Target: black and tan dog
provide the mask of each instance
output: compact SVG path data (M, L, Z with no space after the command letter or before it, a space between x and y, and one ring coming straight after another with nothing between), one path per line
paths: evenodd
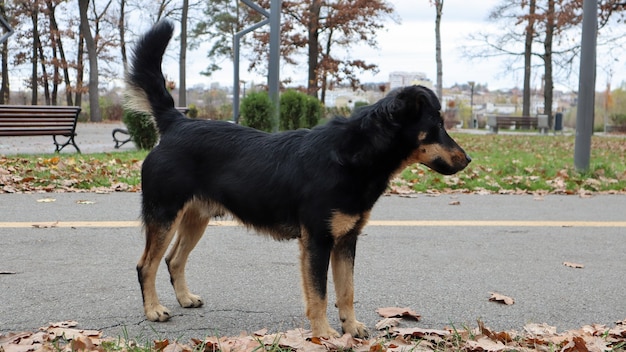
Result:
M353 272L357 237L367 222L371 209L394 175L411 163L421 163L442 174L453 174L466 167L471 159L444 130L438 100L431 90L418 85L397 90L373 105L362 108L349 118L337 118L322 126L309 130L300 130L271 134L225 122L187 119L175 109L174 102L166 87L161 68L162 57L173 32L172 23L164 21L154 26L137 44L127 82L130 104L135 109L150 112L154 117L161 136L160 142L144 161L142 172L142 211L146 240L145 249L137 267L147 319L154 321L164 321L170 318L170 311L160 304L154 285L159 263L177 232L176 241L165 259L178 302L184 307L200 307L204 302L188 290L184 272L188 256L205 231L209 220L216 215L231 214L243 224L279 240L298 239L301 251L301 270L306 312L314 336L338 336L327 320L327 276L330 262L333 274L340 320L344 332L357 336L367 336L366 326L356 320L353 305Z

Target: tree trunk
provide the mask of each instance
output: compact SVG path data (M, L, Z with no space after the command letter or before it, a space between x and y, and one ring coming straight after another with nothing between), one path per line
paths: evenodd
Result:
M548 116L549 126L553 125L552 105L553 99L553 87L552 64L552 48L555 23L555 0L548 0L548 7L546 21L546 28L544 46L544 65L545 69L544 74L544 114Z
M82 98L84 78L84 38L81 32L79 35L79 40L77 54L77 67L76 84L76 88L75 105L80 107L82 104Z
M49 87L49 83L47 71L45 64L45 56L43 51L43 47L41 45L41 40L37 40L39 45L37 49L39 57L39 61L41 65L42 73L42 83L44 90L44 97L45 105L51 105L51 95Z
M57 68L59 64L62 68L63 74L63 79L65 83L66 88L66 102L68 106L72 106L73 104L71 83L68 66L64 50L63 45L57 23L55 13L55 6L51 0L46 0L46 4L50 14L50 22L51 30L54 34L52 39L55 44L56 42L56 47L58 50L58 54L60 61L57 65Z
M1 72L0 95L0 104L8 104L10 101L10 89L8 69L8 38L2 45L1 52ZM0 2L0 16L6 18L5 6L4 2Z
M121 56L123 67L124 77L126 77L128 70L128 64L126 48L125 35L125 8L126 0L119 0L120 11L120 15L118 23L118 27L120 38L120 44Z
M96 44L90 30L87 16L87 12L90 0L78 0L79 6L81 32L83 35L87 49L89 64L89 91L90 113L90 121L95 122L101 122L102 118L100 113L98 83L99 85L98 70L97 51Z
M441 39L441 33L440 31L442 12L444 0L437 0L433 3L435 4L436 12L435 32L436 36L436 54L437 76L437 86L436 91L438 96L440 100L442 99L443 89L442 77L443 73L442 64Z
M326 94L328 87L328 74L326 70L322 67L322 72L320 76L321 80L321 88L320 99L319 99L322 104L325 104L325 100ZM332 38L334 33L334 29L329 29L327 39L324 50L324 58L330 58L330 53L332 46Z
M33 25L33 42L31 64L32 62L31 83L31 105L37 105L38 101L38 48L40 47L39 43L38 20L38 13L36 3L32 8L31 17Z
M2 79L0 87L0 104L8 104L10 101L10 90L8 70L8 44L6 40L2 45L1 62Z
M179 106L187 106L186 95L186 63L187 41L187 27L189 0L183 0L181 19L181 37L180 44L179 67Z
M318 69L319 47L319 20L322 3L322 0L312 0L310 7L310 11L308 27L308 77L307 94L317 98L318 88Z
M534 20L536 5L535 0L530 0L529 7L529 14L528 21L525 32L524 70L523 95L523 99L522 116L530 116L531 91L530 80L531 82L532 47L534 32Z

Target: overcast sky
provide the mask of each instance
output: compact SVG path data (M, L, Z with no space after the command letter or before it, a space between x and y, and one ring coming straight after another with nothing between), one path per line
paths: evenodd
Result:
M379 73L362 75L362 82L386 82L391 71L424 72L434 83L436 79L435 44L435 9L430 5L428 0L390 0L402 22L397 24L387 20L385 30L381 30L378 36L379 48L375 49L364 46L355 47L351 53L352 58L362 58L379 66ZM489 84L490 89L522 87L522 72L507 72L503 63L496 59L471 61L462 57L460 47L467 43L468 34L483 30L498 30L496 25L486 21L490 11L500 0L491 0L470 1L465 0L445 0L442 21L443 86L447 87L457 83L472 81ZM206 84L216 81L226 85L232 85L232 63L224 62L224 69L210 77L198 75L206 66L203 62L205 50L201 49L188 54L188 87L201 83ZM624 62L611 61L613 88L626 79ZM294 74L294 69L284 65L281 71L281 80L290 76L295 83L305 84L306 70L300 67L298 74ZM597 86L603 89L607 80L606 65L602 61L603 55L599 53ZM242 62L240 75L243 80L263 83L266 79L247 72L247 64ZM578 83L574 78L566 82L559 82L555 87L566 90L578 90ZM176 63L166 61L168 76L177 80L178 75ZM541 83L541 71L536 69L532 76L533 86L538 88ZM577 76L578 67L574 70Z

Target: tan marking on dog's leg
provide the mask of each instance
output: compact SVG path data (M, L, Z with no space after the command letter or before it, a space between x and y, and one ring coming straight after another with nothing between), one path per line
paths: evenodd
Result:
M361 219L361 215L351 215L343 213L339 211L333 211L330 219L331 230L333 237L338 238L344 235L350 231L354 228L356 223Z
M177 299L180 305L185 308L194 308L203 306L203 302L200 296L192 294L188 288L185 276L185 267L190 253L196 245L206 230L209 220L199 207L199 203L191 203L186 210L178 228L178 233L176 242L166 258L171 281L174 288Z
M345 237L338 240L331 254L331 261L333 277L337 300L336 305L339 311L339 315L344 333L348 333L355 337L366 337L369 335L365 324L357 321L354 309L354 256L356 249L356 243L357 237L369 218L369 212L363 215L362 220L357 223Z
M143 298L145 315L149 321L165 321L169 319L171 315L168 309L160 304L156 290L155 280L160 261L163 257L176 231L181 216L179 216L173 224L168 228L155 224L145 224L146 245L141 258L137 265L137 270Z
M307 319L309 319L313 336L329 338L330 337L338 337L341 335L330 326L327 317L327 298L319 296L319 291L315 289L315 285L313 281L310 254L307 248L308 235L307 231L303 228L301 237L299 241L301 253L300 259L301 261L301 267L302 289L305 302Z

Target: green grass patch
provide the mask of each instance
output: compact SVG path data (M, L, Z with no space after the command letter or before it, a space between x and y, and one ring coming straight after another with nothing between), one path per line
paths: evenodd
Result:
M626 138L614 137L593 137L589 170L585 172L577 172L574 166L574 156L575 136L539 136L535 134L509 135L477 135L461 133L452 133L453 138L466 150L473 160L466 169L453 176L442 176L421 165L413 165L404 170L392 183L392 188L400 192L410 190L418 192L486 192L509 193L560 193L569 194L583 192L626 192Z
M49 191L102 190L137 191L140 186L140 174L141 164L147 153L146 151L135 151L131 152L123 152L88 154L54 154L0 156L0 190L7 193L37 191Z

